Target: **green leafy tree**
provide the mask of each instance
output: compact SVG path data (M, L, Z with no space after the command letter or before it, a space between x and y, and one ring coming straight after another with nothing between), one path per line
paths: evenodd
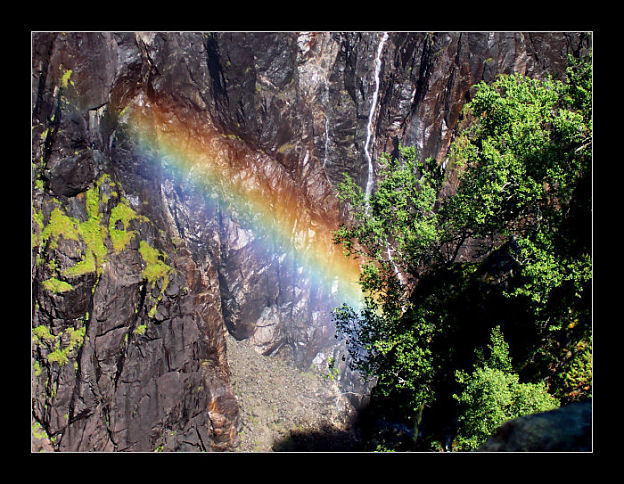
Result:
M464 371L456 371L456 378L463 391L454 397L459 403L458 421L459 425L456 441L459 450L474 450L480 446L502 425L509 420L538 412L551 410L559 406L558 400L548 393L544 383L520 383L518 374L513 372L507 344L504 340L499 327L495 327L491 334L491 342L486 351L477 351L477 366L470 374ZM484 357L485 352L489 353L488 358Z
M591 62L571 59L566 80L537 80L518 75L500 75L492 84L478 83L473 99L465 107L464 118L445 164L417 160L414 148L400 147L398 160L383 154L376 189L368 199L349 176L339 187L342 200L351 206L352 220L335 233L335 241L343 246L346 254L363 255L366 261L360 278L366 296L363 309L344 307L335 310L337 325L351 347L353 366L377 378L375 392L400 414L415 421L425 407L433 407L453 394L475 396L475 391L457 392L457 385L492 385L505 391L490 393L514 404L492 404L507 411L537 389L521 385L548 385L549 391L565 402L591 395L591 157L592 153ZM515 367L475 366L475 348L483 347L498 323L507 333ZM480 372L457 382L455 374L472 368ZM448 182L450 172L457 181L451 186ZM478 415L476 403L468 406ZM512 364L501 356L499 363ZM490 408L485 400L478 404Z
M431 258L435 257L439 236L435 206L443 177L432 159L422 162L417 161L414 148L401 147L401 160L392 160L385 154L381 157L377 188L369 199L365 199L362 190L346 174L344 183L339 186L341 199L351 205L354 221L350 226L344 226L335 233L335 241L342 244L346 254L363 256L369 262L364 265L361 277L361 285L365 293L365 306L360 312L346 306L336 310L336 319L339 329L346 335L351 346L352 366L377 378L377 390L386 397L401 395L396 401L404 402L405 412L416 413L433 398L430 390L434 373L431 349L427 346L435 328L429 321L427 311L418 310L408 319L404 314L413 307L404 296L405 281L401 282L401 274L411 278L423 271Z
M563 368L561 361L586 359L587 345L580 344L591 340L591 150L592 128L591 101L591 64L571 58L566 83L549 79L542 81L529 79L520 75L501 76L491 85L480 83L475 97L467 106L467 126L452 148L452 156L462 164L463 171L456 195L448 199L443 209L448 244L457 247L469 239L489 240L494 247L498 241L511 241L511 254L516 261L515 273L506 290L506 297L525 300L535 325L532 330L542 342L531 359L534 368L543 373L549 370L552 383L559 381L554 375ZM566 389L558 388L560 394L566 393Z

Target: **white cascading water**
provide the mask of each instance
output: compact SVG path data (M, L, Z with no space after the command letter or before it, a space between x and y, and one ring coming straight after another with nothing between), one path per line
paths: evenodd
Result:
M327 160L328 150L328 144L329 140L328 133L329 126L328 125L328 119L326 115L325 116L325 135L324 152L323 167L325 168Z
M366 211L368 214L369 204L368 200L371 194L374 181L374 170L372 158L369 148L373 132L372 125L376 109L380 85L379 78L381 67L381 56L384 45L388 38L387 32L384 32L381 40L378 46L375 62L375 89L369 114L367 128L367 138L364 146L364 150L368 163L368 177L365 190L366 202ZM390 246L388 244L387 249L388 260L392 263L395 274L399 281L403 283L400 271L392 258Z
M324 112L323 114L325 118L325 136L324 145L323 168L325 168L327 163L328 155L329 133L329 123L327 114ZM327 79L325 79L324 84L324 92L323 96L324 100L324 103L329 110L329 103L330 87Z
M374 92L368 119L367 130L367 138L364 146L364 150L368 163L368 177L365 189L366 200L370 197L374 180L374 170L372 157L369 151L369 147L373 133L372 124L375 113L380 85L379 78L381 67L381 56L384 45L388 38L388 33L384 32L381 40L378 46L375 62L375 90ZM368 209L368 199L367 201L367 211Z
M393 266L394 272L399 281L403 282L402 281L401 275L399 270L392 257L391 252L390 246L388 244L387 249L387 254L389 259Z

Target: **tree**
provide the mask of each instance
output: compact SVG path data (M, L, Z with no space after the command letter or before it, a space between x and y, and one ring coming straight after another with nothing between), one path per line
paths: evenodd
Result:
M507 344L504 340L499 327L495 327L491 334L491 344L488 348L489 358L484 358L484 351L477 352L477 365L470 375L463 371L456 371L456 378L463 391L453 396L459 403L458 422L459 426L456 441L459 450L473 450L479 447L502 425L509 420L534 413L551 410L559 406L558 400L548 393L543 382L535 383L520 383L518 374L513 372Z
M415 308L404 297L405 282L400 281L399 266L406 276L412 278L423 270L430 259L436 256L439 236L437 216L434 209L441 185L442 177L433 160L418 162L414 148L400 147L401 160L391 160L386 153L379 159L380 170L377 188L370 199L365 199L362 189L346 174L344 183L339 186L341 199L351 205L354 221L350 226L343 226L335 234L335 241L342 244L346 254L364 256L366 261L361 276L361 285L365 294L365 307L359 312L345 305L335 311L338 329L347 336L354 367L377 378L377 390L386 397L402 395L394 401L404 401L405 411L415 413L432 400L430 389L434 373L431 350L427 347L433 336L434 325L430 324L428 311Z
M554 376L566 367L583 365L587 370L587 349L591 344L591 150L592 128L591 99L591 64L571 58L566 82L552 80L538 81L518 75L500 77L491 85L480 83L475 97L467 106L467 126L453 146L451 156L462 162L464 170L457 193L445 203L441 217L448 225L448 243L474 238L511 241L510 252L516 263L516 276L508 281L506 297L525 300L534 322L533 330L541 342L531 359L533 368L559 387L553 391L570 400L571 388L565 388L566 380ZM590 383L586 379L583 393L588 395Z
M377 188L368 199L348 176L339 187L341 199L351 206L352 220L335 233L335 242L342 244L346 254L358 254L369 262L363 266L360 283L366 295L363 309L344 307L336 310L336 324L349 343L355 367L377 378L376 394L407 419L415 421L425 407L446 406L445 412L453 412L450 395L461 394L455 374L475 367L475 348L482 348L498 324L508 337L514 370L483 366L470 382L509 388L500 394L514 396L512 389L529 389L521 383L543 385L564 402L591 395L591 151L592 127L590 62L571 59L565 82L553 79L537 80L518 75L500 75L492 84L478 83L473 99L465 106L464 119L444 165L432 159L418 161L414 149L400 146L398 159L382 155ZM457 174L456 190L447 197L449 173Z

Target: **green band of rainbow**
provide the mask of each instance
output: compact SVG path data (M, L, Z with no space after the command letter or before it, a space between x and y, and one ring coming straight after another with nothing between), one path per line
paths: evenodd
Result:
M326 197L329 201L327 207L320 207L305 196L304 190L282 166L270 157L250 149L241 141L235 141L211 128L207 123L195 120L182 119L174 110L148 106L133 106L128 115L128 125L145 151L156 157L179 176L190 182L224 208L235 214L241 225L252 230L264 247L280 256L286 254L294 260L300 277L308 280L332 299L331 306L340 306L343 302L358 308L362 300L359 284L360 265L355 259L346 257L332 239L332 232L339 227L337 204L334 195Z

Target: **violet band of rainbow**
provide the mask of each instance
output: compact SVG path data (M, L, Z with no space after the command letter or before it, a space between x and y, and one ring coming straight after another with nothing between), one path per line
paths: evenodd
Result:
M332 234L338 227L338 222L331 209L319 209L304 195L304 191L275 160L241 148L242 143L233 143L206 123L189 121L175 115L171 109L149 106L132 106L127 117L129 128L144 153L157 158L171 170L176 177L191 183L194 188L203 192L207 203L213 202L233 214L245 229L251 229L262 247L281 256L286 255L295 261L298 275L331 297L333 307L346 303L352 307L360 307L363 301L359 284L360 262L354 258L345 256L341 247L333 242Z

